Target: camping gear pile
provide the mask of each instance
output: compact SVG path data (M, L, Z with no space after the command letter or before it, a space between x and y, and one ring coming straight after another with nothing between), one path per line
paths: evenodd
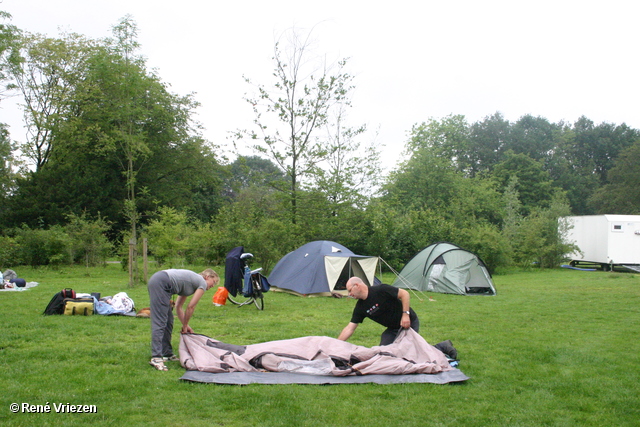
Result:
M25 288L27 284L26 280L18 277L16 272L8 268L0 277L0 289L8 289Z
M87 294L89 293L78 293L71 289L66 288L62 290L54 295L44 311L43 315L90 315L94 314L107 315L122 315L135 316L136 314L134 302L124 291L111 296L101 298L99 293Z

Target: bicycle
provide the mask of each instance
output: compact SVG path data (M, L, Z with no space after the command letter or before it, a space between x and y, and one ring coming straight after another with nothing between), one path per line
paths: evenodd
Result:
M239 307L253 303L260 310L264 310L264 293L268 291L270 286L266 278L261 274L262 268L251 270L247 263L253 256L252 254L243 252L243 247L238 247L229 252L226 263L227 272L225 278L225 286L228 291L227 299L233 304Z

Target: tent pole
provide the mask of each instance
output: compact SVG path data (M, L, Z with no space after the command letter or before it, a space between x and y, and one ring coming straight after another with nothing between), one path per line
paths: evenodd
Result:
M424 300L416 293L417 289L411 287L410 283L408 283L404 277L400 275L397 271L386 262L383 258L379 257L379 259L383 261L392 272L406 285L407 285L407 289L408 289L413 292L414 296L420 301L422 302Z

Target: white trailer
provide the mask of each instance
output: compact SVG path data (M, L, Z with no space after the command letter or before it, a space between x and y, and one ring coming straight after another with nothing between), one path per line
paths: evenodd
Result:
M598 264L605 270L609 270L616 266L623 266L640 272L640 215L589 215L587 216L578 216L566 217L570 227L567 238L568 242L576 244L582 253L575 252L570 255L572 266L583 264Z

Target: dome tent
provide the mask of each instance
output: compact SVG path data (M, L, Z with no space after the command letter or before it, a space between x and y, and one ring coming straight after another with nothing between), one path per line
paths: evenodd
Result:
M407 263L393 283L397 287L422 291L468 295L495 295L496 293L489 271L483 261L476 255L451 243L441 242L430 245L417 254Z
M334 292L346 293L345 289L346 281L353 276L359 277L368 285L374 285L378 257L357 255L347 248L337 243L329 241L312 241L289 253L278 261L268 278L272 290L289 292L294 294L319 296L330 295Z

